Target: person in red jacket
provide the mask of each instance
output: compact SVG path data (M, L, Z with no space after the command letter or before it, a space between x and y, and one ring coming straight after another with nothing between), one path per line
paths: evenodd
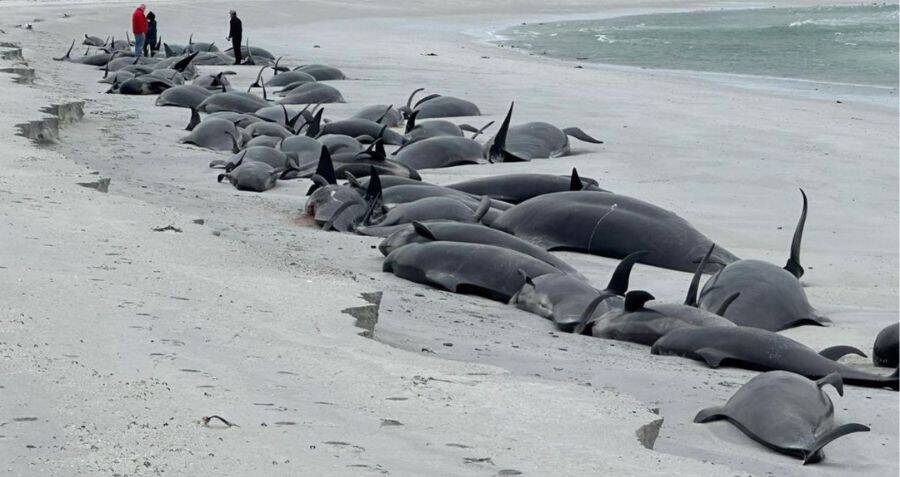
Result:
M135 39L134 52L134 57L141 57L143 52L143 46L148 28L148 23L145 14L146 7L144 4L140 4L134 12L132 18L132 28Z

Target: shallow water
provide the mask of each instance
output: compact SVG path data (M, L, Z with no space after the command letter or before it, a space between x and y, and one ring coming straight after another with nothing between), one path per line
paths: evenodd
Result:
M600 20L573 21L520 25L500 32L505 44L560 58L650 68L718 72L842 83L896 87L898 83L898 5L862 5L856 6L705 11L682 13L639 15Z

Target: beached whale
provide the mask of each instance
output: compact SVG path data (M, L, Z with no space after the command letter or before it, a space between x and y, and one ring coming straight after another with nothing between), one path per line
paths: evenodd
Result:
M485 157L492 162L508 162L525 161L533 159L559 157L570 153L571 149L568 137L572 136L582 141L602 145L602 141L595 139L576 127L562 129L545 122L530 122L510 127L510 122L513 110L514 103L510 108L497 134L484 145Z
M601 191L596 180L579 177L578 171L574 167L570 176L561 176L546 174L516 174L494 175L482 177L448 185L448 187L477 195L486 195L505 202L517 204L538 196L558 192L583 190L596 191Z
M352 116L353 118L367 119L391 128L399 126L403 121L403 117L402 113L391 105L384 105L379 104L365 107L360 110Z
M233 140L241 137L235 125L229 120L213 117L207 117L202 121L186 136L181 139L180 142L187 143L210 149L224 151L233 151Z
M425 243L412 243L391 252L384 260L383 271L392 273L401 278L457 293L478 295L505 303L524 285L525 276L536 277L547 274L559 273L558 269L542 261L520 252L492 245L440 241Z
M461 165L485 163L482 154L482 147L480 143L469 138L449 136L438 136L418 141L404 146L393 153L391 157L398 162L417 170L452 167Z
M195 85L178 85L163 91L156 100L155 104L158 106L167 106L193 109L197 109L203 101L213 93L206 89Z
M211 95L202 103L197 107L198 111L208 113L222 112L222 111L242 113L254 113L260 109L272 105L263 98L249 93L233 91L228 92L216 93Z
M300 71L291 71L286 73L276 74L266 82L266 85L270 87L283 87L295 83L312 83L317 82L315 78L307 73Z
M347 119L330 122L320 126L320 135L333 134L348 136L356 138L367 136L373 138L380 137L385 145L399 145L403 143L403 137L398 133L390 129L386 129L386 125L366 119L356 118Z
M312 83L304 83L294 89L290 90L289 94L278 101L281 104L314 104L337 103L344 103L345 101L340 91L333 87L323 83L316 82Z
M804 271L800 263L800 246L807 213L807 198L801 189L803 199L803 207L792 241L790 256L784 268L759 260L740 260L730 263L710 278L703 287L699 300L700 308L712 311L719 309L724 301L735 293L741 293L741 299L730 306L724 316L738 325L755 327L773 331L778 331L796 326L808 324L823 326L830 323L830 319L817 315L810 304L799 280Z
M272 147L258 146L252 146L244 148L240 153L235 153L227 160L212 160L209 165L212 168L224 168L226 172L230 172L237 167L244 163L255 162L262 162L268 164L277 170L284 171L288 169L291 165L290 161L287 155L281 151Z
M822 389L824 385L832 385L843 397L843 383L839 374L833 373L815 381L794 373L783 371L770 371L754 377L739 389L724 406L710 407L699 412L694 419L694 423L705 423L722 419L728 420L749 437L775 451L803 459L804 464L819 462L824 458L823 447L838 438L851 433L870 431L867 426L855 422L835 427L833 402Z
M300 71L308 74L314 77L317 81L340 80L346 79L345 74L339 69L332 66L320 64L310 64L304 65L295 68L294 71Z
M232 75L236 75L236 73L232 71L223 71L218 73L203 76L199 76L193 80L192 84L212 91L223 92L227 92L231 89L231 85L226 76Z
M411 117L412 113L418 111L417 119L424 119L469 116L481 116L479 108L473 102L450 96L442 96L438 94L431 94L421 99L413 106L412 101L417 94L425 89L419 88L412 92L408 98L405 106L401 108L401 112L407 117Z
M103 39L99 37L95 36L91 36L87 34L84 34L84 39L81 45L93 46L97 47L106 46L108 39Z
M576 332L591 335L597 337L651 345L658 339L673 330L686 327L731 326L736 325L719 315L740 295L736 293L723 304L723 308L714 313L699 309L697 305L697 292L702 274L715 247L712 245L697 267L690 284L683 304L669 303L654 303L650 306L646 306L647 302L656 298L644 290L631 291L626 294L623 306L606 312L599 316L595 315L595 307L608 297L601 295L594 299L585 310L583 317L576 328Z
M525 201L506 211L490 225L496 228L523 238L547 249L581 252L613 258L622 258L636 251L648 251L647 255L640 258L641 263L692 273L713 242L676 214L638 199L607 192L589 191L572 191L541 195ZM722 264L730 263L738 259L722 247L717 247L711 261L717 270Z
M838 373L845 383L868 387L898 389L898 376L896 371L890 376L874 374L859 370L833 360L834 355L827 353L825 357L804 345L780 334L762 329L740 326L729 327L719 326L715 327L695 327L678 329L670 332L655 342L650 352L656 355L674 355L702 361L714 369L725 364L755 370L781 370L794 372L812 379L820 379L832 373Z
M280 171L265 163L261 162L250 161L241 163L229 172L219 175L217 179L220 183L223 179L227 179L237 190L257 192L264 192L272 188L276 185Z
M406 225L416 221L443 220L470 223L477 223L490 209L490 204L487 199L474 208L471 203L453 197L441 196L434 196L399 204L388 210L383 208L374 211L366 217L361 226L357 227L357 233L370 236L387 237Z
M467 223L452 221L436 221L430 220L421 222L414 221L404 226L384 239L379 245L379 249L383 255L387 256L394 250L410 243L423 243L435 241L443 241L473 243L493 245L523 253L545 262L565 273L580 277L579 273L567 263L542 249L516 237L476 223Z
M630 274L636 261L644 252L636 252L623 259L617 266L605 288L601 290L596 289L580 274L568 273L548 274L537 277L525 277L525 282L521 289L511 298L510 303L523 310L531 312L553 321L558 329L565 332L584 333L578 326L597 313L601 314L614 309L621 309L624 305L624 297L629 286ZM602 296L603 300L596 300Z
M876 366L897 368L898 364L898 354L900 354L900 344L898 344L898 332L900 332L900 324L894 323L881 330L877 336L873 348L873 361Z
M134 95L152 95L159 94L168 89L174 86L172 82L166 80L145 75L141 75L124 81L120 83L113 83L112 87L106 92L111 94Z

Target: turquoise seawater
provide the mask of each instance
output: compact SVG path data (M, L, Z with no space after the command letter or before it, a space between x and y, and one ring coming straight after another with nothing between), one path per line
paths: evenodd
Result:
M842 83L897 87L898 78L898 5L860 5L801 8L775 8L744 10L727 10L639 15L600 20L572 21L521 25L500 32L505 44L560 58L637 67L730 73Z

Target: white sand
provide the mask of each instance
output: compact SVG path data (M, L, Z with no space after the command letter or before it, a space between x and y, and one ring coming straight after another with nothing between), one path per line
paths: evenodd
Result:
M898 393L851 387L836 402L837 420L867 423L873 432L846 437L828 446L824 463L801 468L799 461L770 452L723 423L696 425L690 421L699 409L722 402L754 373L733 369L711 370L691 361L650 356L645 347L556 333L543 319L497 303L431 290L382 273L376 239L321 232L301 219L306 181L286 182L266 194L241 193L216 181L206 163L218 155L176 143L188 118L184 110L153 107L154 98L104 95L96 69L49 61L83 33L124 36L133 4L114 2L0 2L0 41L19 42L38 79L29 87L0 74L0 241L0 297L5 305L0 332L0 470L9 475L493 475L512 468L529 475L743 475L896 475L898 471ZM544 161L455 168L425 174L433 182L523 170L563 174L574 166L606 188L671 208L739 256L784 262L801 201L796 187L804 187L811 200L803 250L806 291L817 308L837 323L831 328L802 327L785 333L816 348L848 343L869 351L876 332L898 317L898 111L896 100L868 101L842 89L778 91L695 75L572 64L534 57L480 43L477 35L522 21L701 7L769 6L757 3L538 1L418 1L218 2L183 1L153 3L165 41L185 42L188 35L225 46L226 8L237 3L250 41L285 57L285 63L320 62L337 65L356 80L337 83L349 103L325 107L329 116L342 117L369 103L402 103L414 86L473 99L494 120L515 100L517 120L543 119L561 126L576 125L607 142L601 147L576 143L577 155ZM15 124L39 118L48 103L86 100L86 120L63 130L60 145L41 149L15 134ZM638 266L632 284L666 300L680 300L690 278L685 274ZM374 340L362 338L343 308L364 305L359 292L385 292ZM605 282L615 262L597 257L564 254L598 285ZM634 434L659 416L665 419L654 450L645 449ZM219 414L241 426L215 430L198 424L201 416ZM112 177L108 195L75 185L96 177ZM256 70L241 66L237 84L248 85ZM13 27L39 18L32 32ZM152 231L171 223L182 233Z

